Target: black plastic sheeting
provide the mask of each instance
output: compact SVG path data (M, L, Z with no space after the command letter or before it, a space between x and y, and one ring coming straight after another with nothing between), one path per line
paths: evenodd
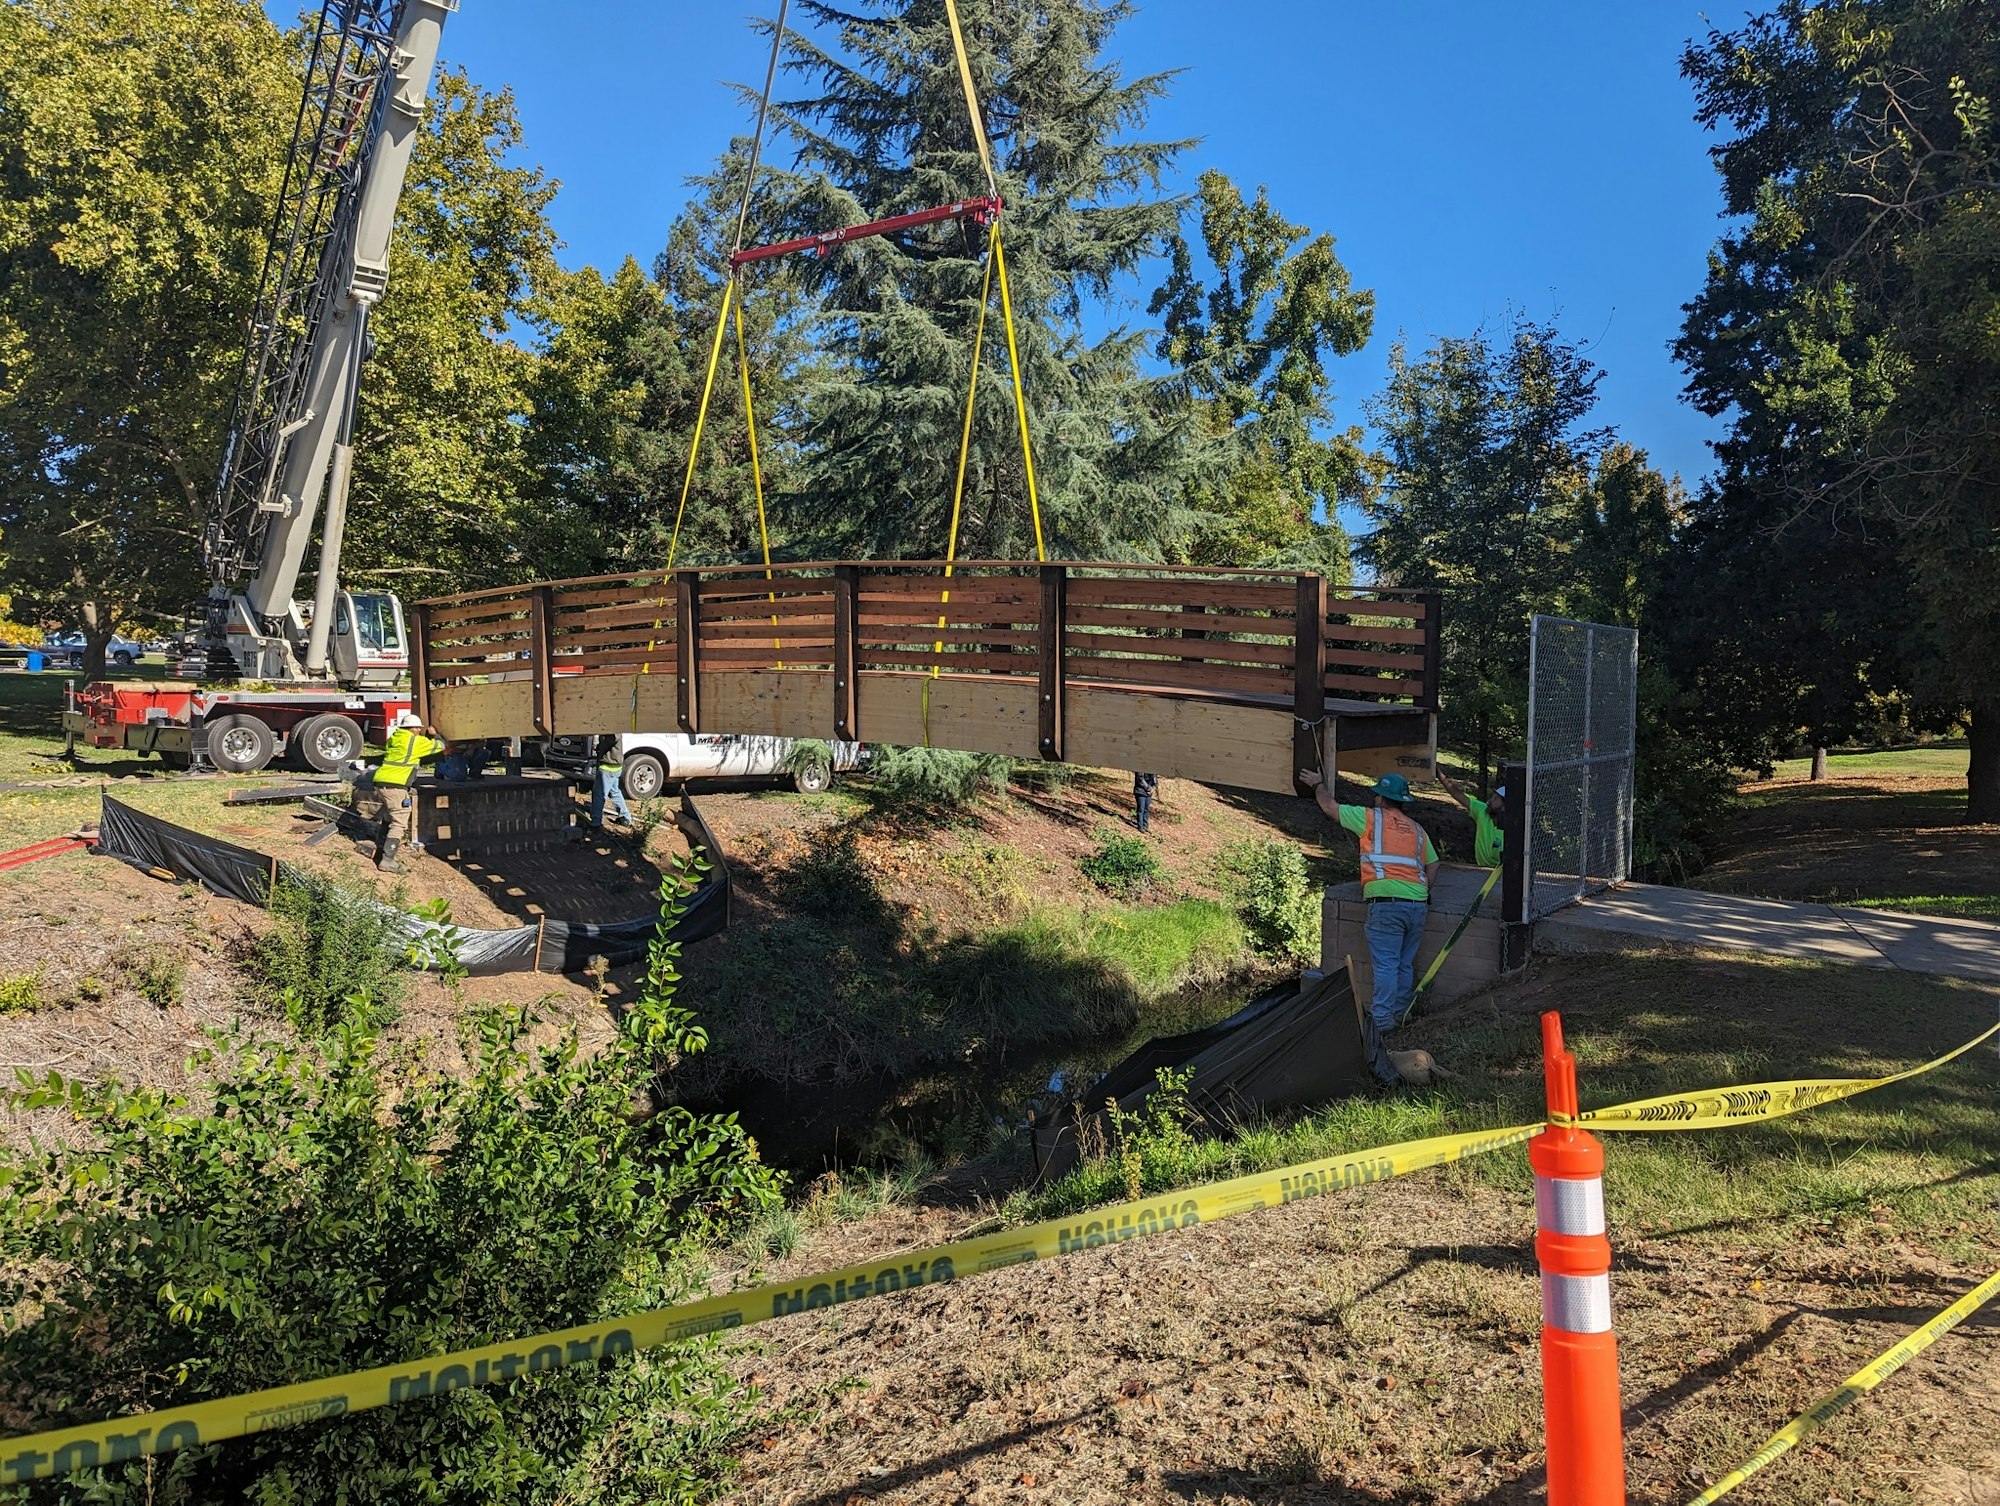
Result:
M598 956L615 965L644 958L660 924L657 909L626 920L597 925L551 920L537 926L500 929L443 927L382 905L383 913L394 916L412 941L449 930L451 952L471 976L527 971L582 972ZM122 859L141 870L199 882L215 893L263 908L275 876L306 884L319 880L269 856L185 829L125 805L106 794L103 803L97 852ZM705 853L709 867L687 899L669 935L686 943L720 933L729 923L731 887L729 872L713 836L692 800L684 796L674 821L692 847Z
M1037 1117L1033 1142L1037 1173L1044 1181L1060 1177L1075 1166L1085 1151L1101 1152L1113 1147L1112 1125L1104 1105L1114 1099L1123 1113L1133 1113L1156 1087L1159 1068L1193 1069L1187 1088L1190 1104L1212 1128L1240 1124L1264 1112L1304 1107L1370 1087L1377 1080L1369 1065L1375 1041L1363 1027L1345 971L1327 975L1304 989L1299 979L1261 995L1229 1018L1199 1030L1150 1040L1051 1115Z

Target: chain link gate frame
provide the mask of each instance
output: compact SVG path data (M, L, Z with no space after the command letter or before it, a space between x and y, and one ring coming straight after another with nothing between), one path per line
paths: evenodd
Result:
M1636 630L1539 614L1532 619L1525 793L1523 805L1524 861L1520 922L1526 923L1628 879L1633 838L1638 636Z

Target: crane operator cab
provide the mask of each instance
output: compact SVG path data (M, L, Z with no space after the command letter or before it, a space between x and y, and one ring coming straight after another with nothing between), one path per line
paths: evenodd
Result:
M362 688L395 686L409 671L408 640L401 599L390 593L342 593L336 598L335 620L329 644L331 667L338 680Z

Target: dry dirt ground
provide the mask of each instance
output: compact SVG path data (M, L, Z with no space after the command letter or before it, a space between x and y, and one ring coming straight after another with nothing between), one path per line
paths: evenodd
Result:
M1817 902L2000 894L2000 826L1966 823L1964 779L1900 772L1848 772L1817 783L1799 779L1763 781L1745 786L1746 807L1728 821L1718 853L1693 884L1711 891Z
M1436 1171L1328 1201L1299 1203L1225 1223L773 1325L736 1364L785 1417L747 1453L734 1499L780 1506L937 1502L1531 1503L1544 1492L1537 1348L1539 1289L1531 1253L1532 1199ZM1791 1249L1624 1234L1613 1279L1633 1501L1683 1502L1821 1393L1985 1276L1867 1236ZM1967 1325L1742 1493L1744 1502L1979 1502L2000 1493L2000 1323L1988 1316ZM935 1214L855 1226L813 1251L803 1270L953 1233L951 1219Z
M1527 1506L1544 1492L1532 1201L1522 1153L1510 1150L1478 1162L919 1292L776 1321L737 1340L736 1373L763 1390L773 1421L745 1453L732 1499L764 1506L987 1502L1433 1503L1437 1506ZM1978 1196L1914 1234L1883 1162L1845 1213L1647 1217L1661 1191L1614 1192L1609 1209L1632 1501L1660 1506L1688 1499L1856 1368L1962 1294L2000 1262L2000 1221ZM1735 1496L1748 1503L2000 1502L2000 1311L1988 1308ZM978 1215L962 1209L898 1209L823 1230L763 1274L788 1279L963 1234ZM1609 1019L1609 961L1539 963L1529 977L1460 1007L1474 1014L1560 1008L1574 1020ZM1881 1108L1870 1135L1922 1147L1925 1116L1954 1112L1943 1088ZM1797 1156L1802 1187L1830 1153L1866 1160L1870 1146L1817 1137L1824 1120L1801 1135L1770 1133L1769 1154ZM1647 1051L1643 1012L1611 1050ZM1942 1184L1919 1178L1908 1197L1939 1209ZM1951 1090L1979 1098L1982 1064ZM1727 1155L1697 1177L1731 1178ZM1829 978L1830 1009L1855 1007ZM1947 1180L1992 1176L1993 1160Z

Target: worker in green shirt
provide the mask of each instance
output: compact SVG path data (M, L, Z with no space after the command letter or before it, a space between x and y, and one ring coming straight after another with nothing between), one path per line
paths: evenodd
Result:
M1440 766L1437 777L1448 794L1472 817L1475 827L1474 857L1479 866L1490 868L1499 866L1504 851L1505 786L1496 787L1489 800L1481 800L1451 779Z
M1378 1035L1394 1029L1412 1004L1415 984L1415 961L1428 916L1429 893L1440 858L1430 838L1409 813L1413 798L1404 775L1390 771L1376 781L1372 806L1339 804L1317 770L1300 770L1298 779L1312 790L1321 811L1358 839L1363 896L1367 904L1366 934L1373 973L1371 1014Z

